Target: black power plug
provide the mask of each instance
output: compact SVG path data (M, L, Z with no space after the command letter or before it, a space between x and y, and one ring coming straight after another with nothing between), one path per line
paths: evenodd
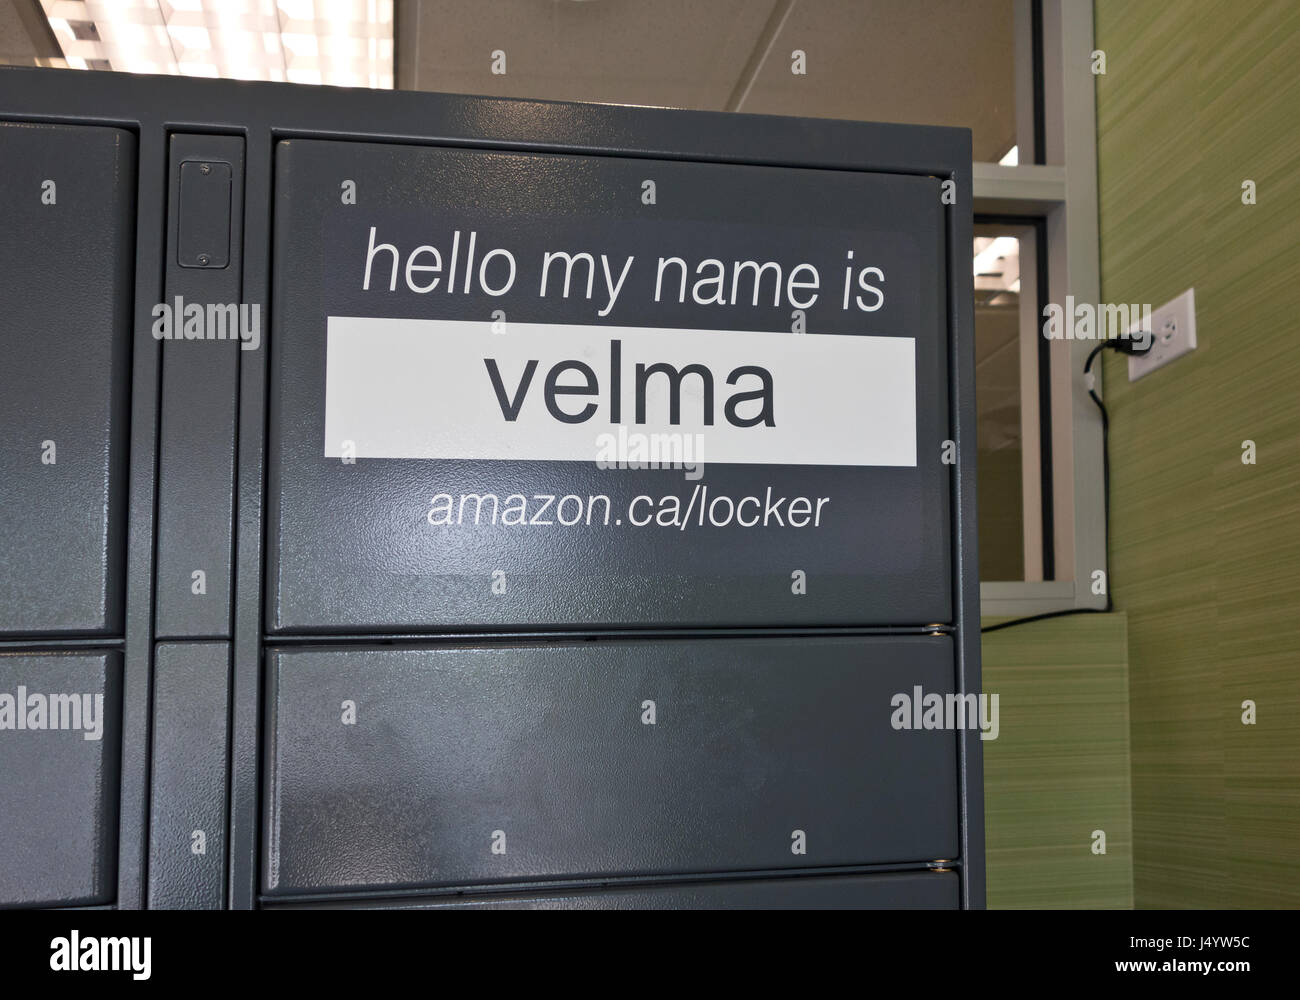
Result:
M1121 354L1136 356L1144 355L1151 350L1154 344L1154 337L1151 331L1139 331L1135 334L1126 333L1104 341L1101 346L1109 348Z

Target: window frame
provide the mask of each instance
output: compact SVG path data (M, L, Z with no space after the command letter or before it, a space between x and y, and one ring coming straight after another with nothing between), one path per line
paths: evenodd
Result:
M1047 302L1046 257L1046 225L1043 217L975 214L974 223L977 238L990 229L1019 241L1020 270L1018 360L1021 448L1020 482L1022 498L1022 578L994 578L990 582L1038 582L1055 579L1055 546L1043 543L1054 536L1054 517L1050 399L1050 371L1049 342L1037 336L1038 321Z
M1090 64L1094 41L1092 0L1016 0L1017 122L1021 149L1035 148L1046 162L1010 166L977 162L973 164L974 213L980 216L1008 216L1044 220L1046 239L1037 252L1046 256L1046 302L1064 303L1067 293L1080 302L1097 303L1100 297L1095 101L1095 81ZM1082 373L1091 342L1068 339L1046 341L1050 409L1041 424L1050 435L1054 580L980 581L982 617L1022 616L1078 608L1105 609L1106 594L1093 594L1093 572L1107 570L1103 436L1100 414L1088 394L1089 382ZM1041 128L1034 128L1035 108L1041 106ZM1095 389L1101 395L1100 371L1094 371Z

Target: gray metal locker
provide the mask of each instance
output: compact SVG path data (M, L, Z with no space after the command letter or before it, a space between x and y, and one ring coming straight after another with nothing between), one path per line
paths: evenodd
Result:
M984 894L981 744L975 726L901 725L897 700L965 701L980 691L975 544L970 139L962 129L17 69L0 73L0 175L20 197L0 236L5 368L0 371L0 698L38 681L53 694L103 696L102 740L0 727L0 765L21 775L0 790L0 905L225 908L715 908L982 907ZM646 468L644 442L680 449Z
M6 193L5 219L0 231L0 325L4 335L4 361L0 371L0 543L0 633L104 634L119 631L123 605L121 575L125 517L123 511L129 347L128 330L134 255L134 136L123 130L98 127L0 122L0 185Z

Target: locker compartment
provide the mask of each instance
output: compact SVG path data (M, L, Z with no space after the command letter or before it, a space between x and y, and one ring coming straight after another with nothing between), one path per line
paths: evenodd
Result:
M149 839L148 908L221 909L225 898L228 777L230 653L228 643L159 643L155 653Z
M531 893L504 893L378 900L316 901L299 904L280 904L285 908L443 909L630 910L737 909L959 909L959 877L952 871L928 871L836 876L804 876L796 878L746 879L678 884L644 885L622 888L570 888Z
M277 146L268 494L268 629L296 633L521 625L883 625L951 620L949 467L939 459L949 430L943 215L937 179L851 172L294 140ZM653 207L641 199L646 179L657 185ZM634 468L641 461L680 467Z
M116 128L0 123L0 187L6 194L4 225L0 227L0 323L6 357L0 371L0 505L0 633L111 633L120 630L122 607L123 518L130 308L132 299L135 161L135 139Z
M270 895L337 889L388 889L559 877L646 875L930 861L957 857L958 798L955 733L938 729L894 729L895 695L951 692L954 684L953 647L946 636L602 641L561 644L424 648L286 649L268 653L263 888Z
M175 133L170 137L168 237L163 301L172 308L172 336L162 344L156 563L156 635L161 638L230 636L234 476L239 367L245 332L253 333L252 314L242 299L243 138ZM196 307L203 312L203 338L184 339L184 313Z
M115 893L121 674L119 654L112 652L66 654L0 654L0 906L64 906L110 902Z

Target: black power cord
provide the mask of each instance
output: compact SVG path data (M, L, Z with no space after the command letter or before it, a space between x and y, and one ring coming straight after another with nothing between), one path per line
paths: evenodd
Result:
M1100 411L1102 422L1104 513L1103 543L1107 569L1109 575L1110 474L1109 451L1109 418L1107 408L1090 385L1088 393ZM1013 619L981 628L981 634L1032 622L1078 614L1110 613L1113 609L1111 580L1108 575L1106 583L1106 603L1104 608L1071 608ZM1088 375L1095 359L1102 350L1109 348L1128 355L1139 355L1148 352L1153 342L1148 331L1145 346L1128 336L1100 341L1089 354L1083 370L1084 374Z

